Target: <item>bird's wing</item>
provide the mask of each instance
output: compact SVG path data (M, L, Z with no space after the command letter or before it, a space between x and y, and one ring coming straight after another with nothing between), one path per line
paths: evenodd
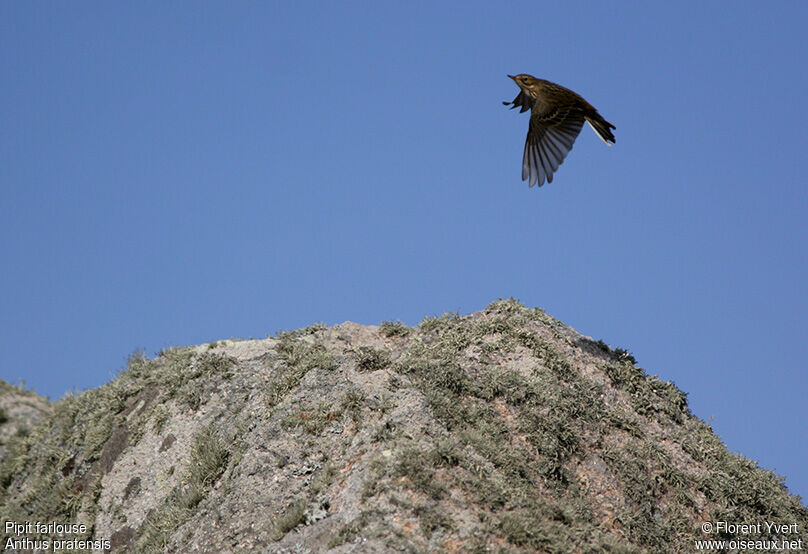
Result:
M541 187L545 181L552 182L553 174L563 162L572 147L574 142L581 130L585 119L583 114L577 110L552 108L537 114L536 109L531 116L523 157L522 180L529 180L529 186L536 184Z
M535 99L530 97L520 90L520 91L516 98L511 102L507 102L503 101L502 103L507 106L510 105L510 109L513 109L517 107L521 107L520 112L521 113L533 108L535 103Z

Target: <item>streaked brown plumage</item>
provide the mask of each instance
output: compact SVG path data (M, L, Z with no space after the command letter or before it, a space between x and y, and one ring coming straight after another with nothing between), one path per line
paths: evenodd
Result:
M520 92L512 102L503 102L504 105L511 105L511 109L521 106L520 113L531 109L530 122L523 155L522 180L528 180L531 188L536 182L541 187L545 181L552 182L553 175L571 149L585 121L589 124L602 140L608 145L616 141L611 129L616 127L604 119L591 104L575 92L557 84L525 74L513 76L508 75L520 88Z

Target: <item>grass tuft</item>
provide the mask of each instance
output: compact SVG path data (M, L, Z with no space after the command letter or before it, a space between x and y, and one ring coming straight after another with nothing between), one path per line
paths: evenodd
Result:
M161 506L150 515L142 527L143 531L137 542L138 550L145 553L156 553L168 551L171 534L191 517L196 507L206 498L214 484L226 469L231 453L230 447L224 439L219 436L212 426L206 426L195 436L188 463L180 483L171 492Z
M285 334L280 337L280 341L276 348L278 356L278 362L276 368L276 374L267 389L267 403L270 407L274 407L288 394L297 387L305 375L314 368L332 372L337 366L336 359L321 344L312 344L296 338L291 334Z
M352 351L357 359L357 369L361 372L370 372L385 369L391 365L391 360L389 352L387 351L365 346L360 346Z
M383 321L380 325L380 331L382 335L389 338L394 337L403 337L407 336L411 333L411 329L403 323L399 321Z
M270 535L270 539L274 541L279 541L293 529L305 521L305 516L307 505L305 499L298 499L290 504L277 518L274 523Z

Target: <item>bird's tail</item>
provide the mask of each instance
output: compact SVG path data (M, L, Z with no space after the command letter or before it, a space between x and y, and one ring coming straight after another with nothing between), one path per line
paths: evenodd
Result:
M602 140L608 145L615 143L615 137L611 130L616 128L615 126L607 121L599 114L596 112L590 116L586 116L586 120Z

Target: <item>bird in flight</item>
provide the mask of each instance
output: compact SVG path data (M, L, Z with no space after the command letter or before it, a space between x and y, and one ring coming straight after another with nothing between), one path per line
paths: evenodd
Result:
M524 149L522 168L522 180L529 180L530 187L537 183L540 188L545 181L552 182L553 175L569 152L583 125L585 120L606 144L615 143L615 138L611 130L616 127L604 119L593 106L578 94L560 85L525 74L520 74L515 76L507 75L520 87L520 92L512 102L502 102L512 108L521 107L520 112L531 110L528 132Z

